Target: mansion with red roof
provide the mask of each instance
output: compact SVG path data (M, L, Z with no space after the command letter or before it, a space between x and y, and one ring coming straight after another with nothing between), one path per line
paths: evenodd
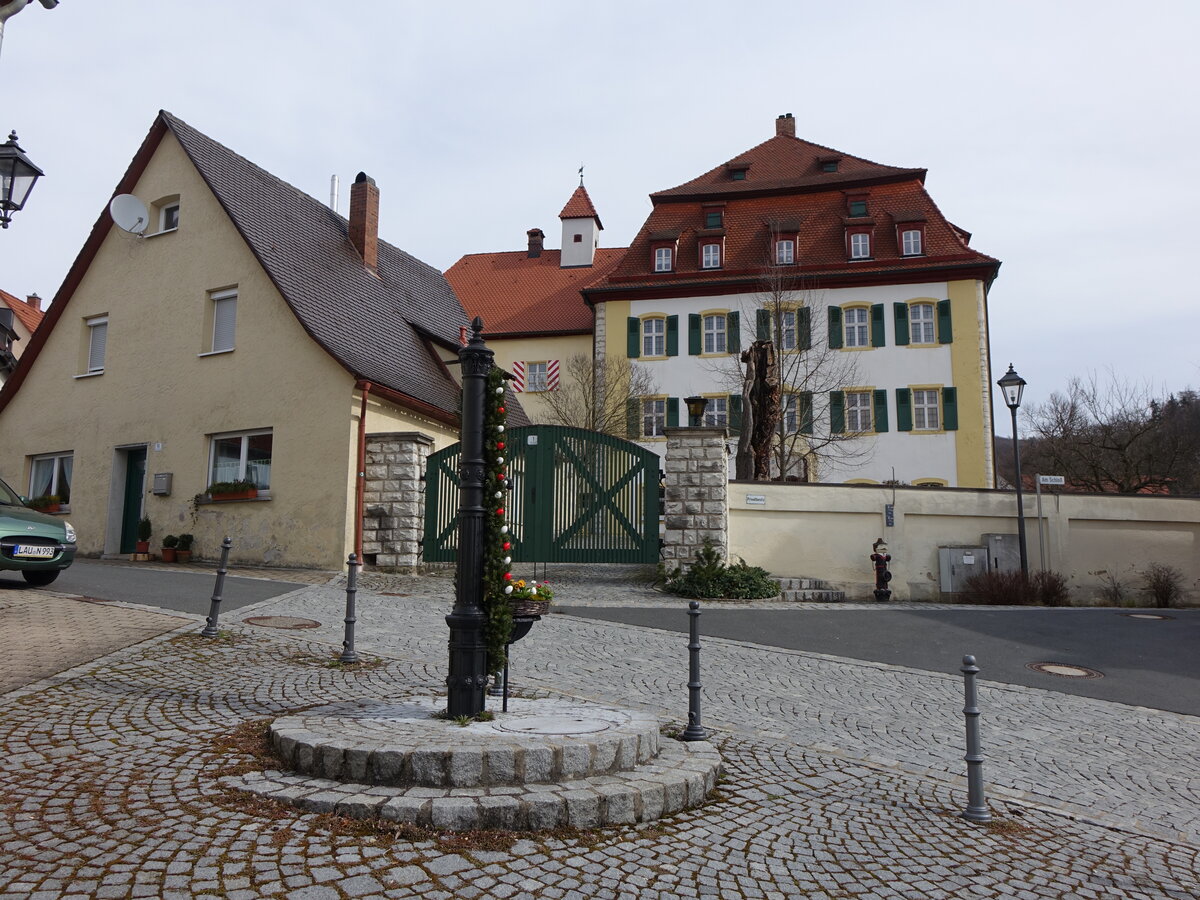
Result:
M570 388L562 371L565 358L586 353L600 373L606 361L630 362L650 378L652 392L614 399L626 405L626 436L663 452L665 428L688 423L683 398L703 395L708 401L703 424L739 430L742 414L741 354L755 341L771 341L781 394L771 473L794 480L980 487L994 486L987 295L1001 263L969 247L970 234L946 220L925 189L926 169L886 166L797 138L791 114L777 118L773 137L682 185L651 194L652 212L628 248L599 248L600 218L582 185L563 208L561 250L546 250L542 231L531 229L526 251L463 256L445 275L470 315L483 315L498 362L515 374L531 419L548 422L547 394Z

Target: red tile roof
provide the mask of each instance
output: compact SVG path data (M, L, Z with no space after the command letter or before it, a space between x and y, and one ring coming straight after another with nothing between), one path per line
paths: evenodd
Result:
M522 335L591 333L594 315L579 293L583 288L607 275L625 254L625 248L601 248L596 251L593 267L560 268L560 250L543 250L539 257L530 258L526 250L468 255L458 260L444 275L470 316L480 315L485 321L485 335Z
M837 153L796 138L777 136L735 158L738 165L749 163L746 180L734 181L729 174L734 163L726 163L683 185L650 195L655 206L623 260L590 298L598 300L611 290L703 284L717 290L724 281L730 291L758 279L770 264L770 230L791 231L797 239L795 272L829 284L849 280L873 282L939 280L951 277L981 277L990 283L1001 263L968 247L965 233L947 221L924 188L925 169L900 169ZM699 240L705 231L705 203L722 203L724 235L721 270L701 270ZM872 225L872 259L850 262L846 244L846 223ZM651 243L675 232L679 235L674 272L654 273ZM896 225L924 219L923 256L902 257ZM848 221L847 194L866 195L869 216ZM822 173L819 161L832 155L840 161L838 173Z
M15 316L32 335L44 316L44 311L38 310L22 300L0 289L0 301L14 310Z
M559 215L559 219L576 218L595 218L600 229L603 230L603 226L592 202L585 188L581 184L575 191Z

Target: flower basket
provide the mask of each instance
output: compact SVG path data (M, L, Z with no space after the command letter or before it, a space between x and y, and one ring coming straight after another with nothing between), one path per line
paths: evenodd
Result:
M551 601L528 598L509 599L513 617L524 617L541 616L548 613Z
M209 485L207 491L210 497L214 501L245 500L258 498L258 489L253 481L234 481L232 482L216 482Z
M514 617L528 617L545 615L549 610L553 594L551 587L544 582L540 584L536 581L520 579L510 584L511 591L508 595L508 601Z

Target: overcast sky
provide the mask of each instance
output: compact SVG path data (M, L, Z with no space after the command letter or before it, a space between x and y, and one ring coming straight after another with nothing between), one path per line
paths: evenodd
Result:
M1004 262L989 299L994 382L1011 362L1029 383L1025 402L1040 402L1074 376L1109 370L1165 393L1200 385L1200 323L1194 242L1187 217L1200 207L1196 160L1200 3L1166 2L829 2L455 2L268 0L64 0L50 12L35 1L7 23L0 55L0 129L17 129L21 146L47 174L0 240L0 288L51 299L160 107L292 184L325 201L333 173L341 177L341 213L353 175L365 170L381 189L381 236L442 270L466 253L521 249L529 227L543 227L550 246L559 246L559 213L585 164L586 185L603 221L602 246L627 246L650 210L647 194L685 182L773 135L776 114L794 112L800 137L884 164L928 168L927 189L949 219L973 234L972 245ZM996 431L1009 433L1008 417L1000 406Z

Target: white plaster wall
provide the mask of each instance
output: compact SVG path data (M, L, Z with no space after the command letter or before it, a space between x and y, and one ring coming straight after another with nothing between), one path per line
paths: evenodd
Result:
M588 266L593 264L595 250L598 246L599 231L595 218L569 218L562 220L562 238L560 262L561 267ZM582 236L581 241L575 242L574 237L577 233Z

